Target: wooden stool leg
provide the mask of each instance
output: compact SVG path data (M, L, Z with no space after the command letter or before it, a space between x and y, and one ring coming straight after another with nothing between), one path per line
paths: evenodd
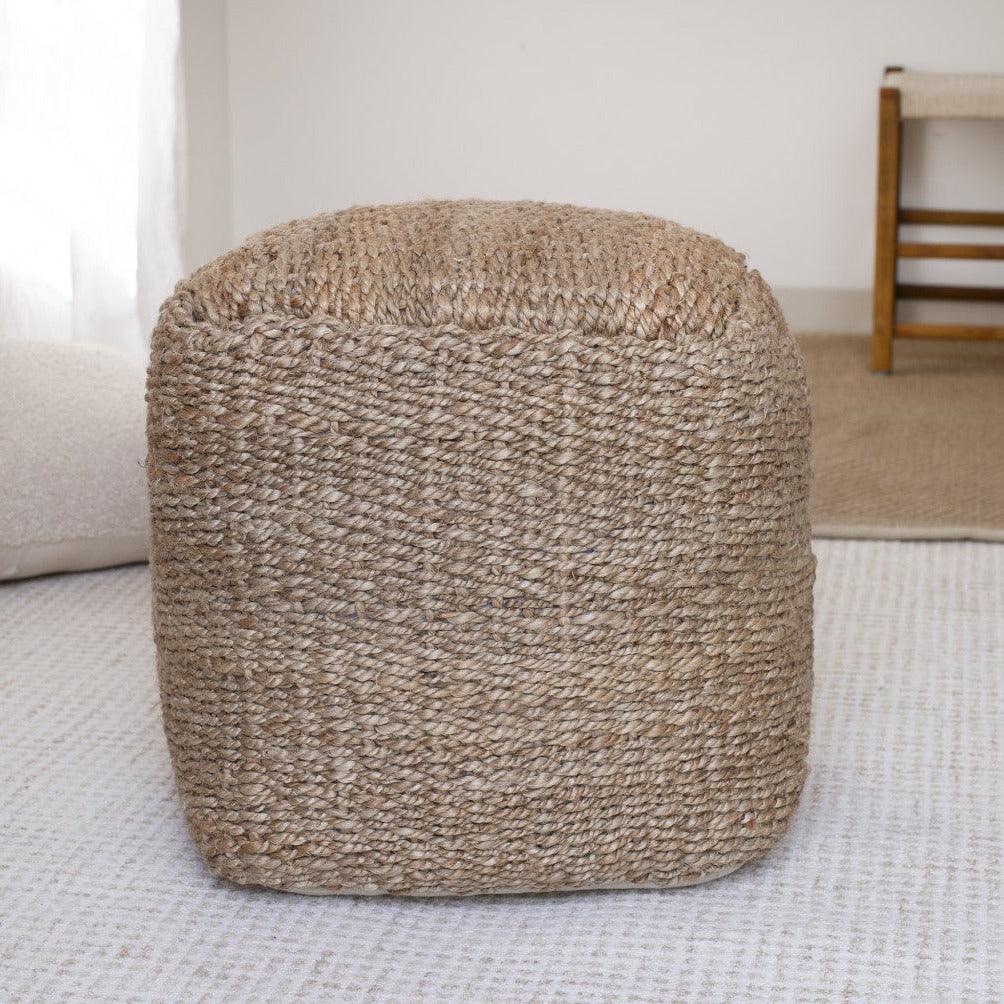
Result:
M892 368L893 329L895 321L895 296L900 176L900 158L901 136L899 91L893 87L880 90L875 264L874 277L873 308L872 370L890 372Z

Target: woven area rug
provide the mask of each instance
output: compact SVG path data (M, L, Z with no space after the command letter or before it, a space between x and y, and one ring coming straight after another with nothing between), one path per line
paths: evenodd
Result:
M816 536L907 538L958 538L1004 540L1004 345L990 343L896 342L893 375L873 374L868 370L870 339L858 335L806 335L798 338L806 359L814 419L812 521Z
M1004 646L1004 546L981 543L820 540L816 602L816 682L808 785L788 835L768 857L716 882L687 889L438 900L315 898L241 889L213 879L204 870L183 827L159 718L146 567L45 578L0 587L0 1001L409 1002L591 1002L798 1002L996 1001L1002 998L1002 692L1001 653Z

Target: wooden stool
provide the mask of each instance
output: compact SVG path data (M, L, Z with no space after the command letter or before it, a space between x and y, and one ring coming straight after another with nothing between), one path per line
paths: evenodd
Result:
M1004 287L903 284L897 282L897 261L901 258L1004 260L1004 245L925 243L899 243L898 224L926 224L1004 227L1004 212L942 210L900 207L900 179L901 125L904 120L920 118L1004 118L1004 75L959 75L904 72L901 67L888 67L880 90L875 272L874 277L872 370L890 372L892 368L892 344L894 338L918 338L1004 340L1004 326L980 325L899 323L895 320L897 299L955 300L1004 302Z

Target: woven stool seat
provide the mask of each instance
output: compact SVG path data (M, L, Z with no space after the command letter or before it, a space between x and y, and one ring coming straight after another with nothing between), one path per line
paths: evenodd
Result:
M460 202L355 209L296 222L262 233L181 283L160 311L147 381L154 622L165 729L189 828L211 871L236 882L309 892L448 894L690 884L723 874L768 851L786 830L803 785L809 721L813 563L807 518L809 417L801 358L767 287L737 253L708 237L652 217L549 205Z
M924 73L890 70L885 73L883 86L900 90L900 113L903 118L1004 118L1004 74L956 74Z

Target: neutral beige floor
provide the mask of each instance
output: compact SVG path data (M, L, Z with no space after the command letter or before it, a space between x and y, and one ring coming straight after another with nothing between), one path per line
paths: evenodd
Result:
M896 342L894 370L890 376L868 371L869 340L857 335L809 335L798 338L805 357L813 410L813 493L811 503L814 532L823 536L938 537L1004 539L1004 344Z

